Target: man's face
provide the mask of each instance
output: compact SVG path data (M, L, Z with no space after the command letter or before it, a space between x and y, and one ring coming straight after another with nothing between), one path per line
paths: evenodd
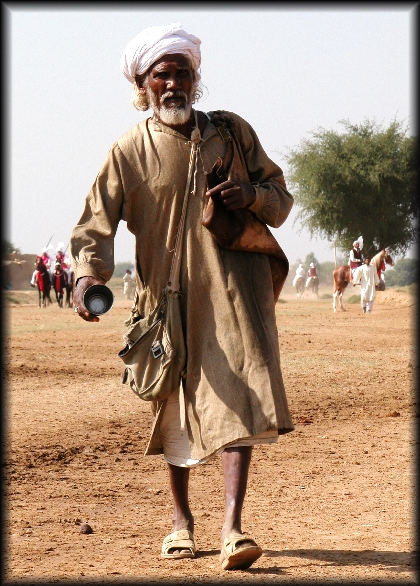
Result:
M150 104L156 115L160 119L167 125L176 127L186 123L190 118L192 106L192 97L194 82L193 72L187 58L181 54L170 54L164 56L153 64L143 84Z

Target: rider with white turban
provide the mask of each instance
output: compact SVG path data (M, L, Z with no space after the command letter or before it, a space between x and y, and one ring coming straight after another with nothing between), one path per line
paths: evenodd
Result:
M360 236L359 239L354 241L352 250L350 251L349 262L352 278L355 271L358 267L362 265L363 261L363 256L361 251L362 249L361 240Z
M318 276L317 274L317 270L314 263L312 261L309 266L309 268L307 272L307 279L305 285L306 289L309 286L311 279Z
M302 263L300 263L297 268L296 271L293 281L293 287L295 287L297 282L299 278L301 278L305 276L305 271Z

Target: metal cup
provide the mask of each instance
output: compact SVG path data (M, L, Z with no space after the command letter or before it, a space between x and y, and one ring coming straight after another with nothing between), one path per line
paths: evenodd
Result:
M112 307L114 299L112 291L106 285L92 285L85 290L83 297L83 301L86 308L91 314L96 316L104 314Z

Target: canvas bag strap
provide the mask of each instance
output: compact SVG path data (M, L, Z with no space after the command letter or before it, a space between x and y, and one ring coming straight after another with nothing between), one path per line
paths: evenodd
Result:
M201 139L198 129L197 118L197 114L194 110L195 122L196 126L192 133L191 140L191 145L190 158L186 186L185 190L182 210L177 232L174 251L167 288L170 293L177 293L180 289L179 274L180 276L181 257L183 236L190 189L194 170L196 166L198 146Z
M195 122L195 126L191 136L191 146L189 166L181 216L177 231L174 253L172 260L170 274L167 289L170 294L176 294L180 292L180 286L179 277L180 273L182 245L185 222L189 196L191 186L191 182L193 178L193 173L196 168L197 160L197 153L201 139L200 133L198 127L197 114L194 110ZM181 431L185 431L186 412L184 390L182 380L179 389L179 404L180 426ZM193 190L195 192L195 181Z

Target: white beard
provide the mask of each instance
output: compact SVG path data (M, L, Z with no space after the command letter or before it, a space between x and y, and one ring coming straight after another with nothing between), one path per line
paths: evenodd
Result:
M190 98L183 92L166 92L161 98L161 102L158 103L155 95L149 87L146 87L147 97L150 105L156 115L164 124L173 125L181 125L187 123L190 117L192 109L192 103ZM167 107L164 102L165 98L169 97L174 94L180 94L187 99L185 105L174 105L170 107Z

